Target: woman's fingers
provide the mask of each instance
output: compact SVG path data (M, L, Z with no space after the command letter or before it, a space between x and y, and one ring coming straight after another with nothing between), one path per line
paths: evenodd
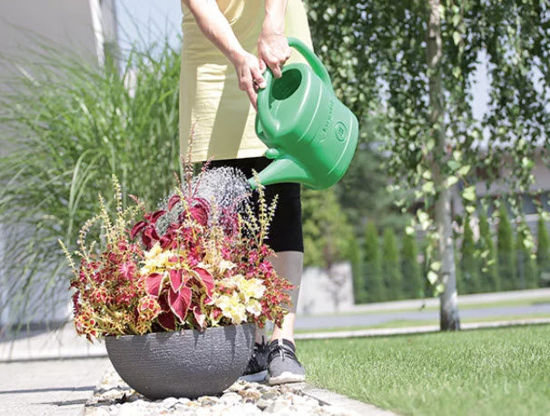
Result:
M260 71L263 75L263 73L266 69L266 64L264 60L260 58L259 59L259 63Z
M246 91L250 101L256 111L257 109L257 94L252 84L250 86Z
M265 54L260 57L260 60L264 62L271 70L275 78L278 78L282 76L282 67L288 58L282 58L277 58L277 56L271 53L269 54Z
M280 63L276 62L272 62L271 64L268 64L275 78L280 78L282 75L282 67Z
M266 84L266 82L262 75L263 70L262 72L259 67L252 67L251 70L252 77L256 86L260 88L265 88Z
M265 88L266 82L262 74L262 67L265 71L266 64L255 56L247 52L243 52L234 62L235 67L238 79L239 87L241 90L246 92L252 105L257 109L257 90L260 88Z
M265 63L271 70L275 78L278 78L282 76L282 67L289 58L291 53L287 38L283 35L266 32L262 32L258 41L258 51L260 60L265 62Z
M256 110L257 107L256 104L257 99L257 95L254 87L254 83L250 67L244 67L239 73L239 88L247 93L250 101Z

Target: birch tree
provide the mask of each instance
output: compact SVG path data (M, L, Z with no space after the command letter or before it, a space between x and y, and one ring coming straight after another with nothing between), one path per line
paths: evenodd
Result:
M533 154L537 149L547 161L548 134L550 130L549 104L550 90L550 9L548 0L406 0L395 2L368 0L351 3L343 0L307 0L315 49L329 69L338 95L358 115L362 129L372 113L383 113L386 118L385 169L393 179L389 189L395 196L395 204L403 212L415 214L407 232L421 229L430 243L426 252L429 267L427 277L440 301L440 325L443 330L460 329L456 290L456 272L452 239L453 215L450 192L457 190L467 213L475 216L477 201L476 183L482 178L487 187L498 181L506 182L509 188L517 192L525 191L532 182ZM479 67L486 69L489 81L489 103L485 114L474 117L472 92ZM519 215L519 203L513 192L509 204Z

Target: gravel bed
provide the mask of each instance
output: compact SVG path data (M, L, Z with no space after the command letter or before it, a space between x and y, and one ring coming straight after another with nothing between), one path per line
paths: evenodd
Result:
M305 394L302 390L306 385L305 383L292 383L276 386L270 386L266 384L241 381L236 382L219 396L203 396L193 400L186 398L178 398L170 397L163 400L150 401L129 387L118 375L111 365L97 386L92 397L87 401L84 411L84 416L150 416L154 415L241 416L269 415L278 416L316 415L323 416L358 416L355 412L321 402Z

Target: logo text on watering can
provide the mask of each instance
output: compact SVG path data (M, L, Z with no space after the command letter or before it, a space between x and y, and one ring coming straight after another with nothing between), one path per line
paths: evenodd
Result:
M323 142L327 137L329 130L330 126L332 125L334 108L334 103L335 99L331 99L328 106L328 117L321 131L320 142Z

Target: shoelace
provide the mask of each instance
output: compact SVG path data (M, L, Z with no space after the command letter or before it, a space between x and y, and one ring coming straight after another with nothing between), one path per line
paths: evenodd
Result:
M274 357L272 356L279 354L280 357L283 362L285 360L285 358L289 358L299 363L299 362L292 348L284 344L280 343L278 343L270 352L269 359L267 360L271 361Z
M263 338L261 343L256 343L255 342L252 356L255 358L256 357L260 354L264 353L267 349L268 348L268 344L265 342Z

